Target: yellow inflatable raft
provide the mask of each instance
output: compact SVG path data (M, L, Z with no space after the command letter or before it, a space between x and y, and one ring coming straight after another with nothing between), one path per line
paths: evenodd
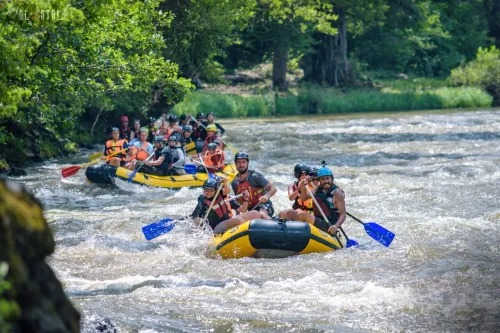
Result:
M196 187L202 186L209 176L205 173L201 173L181 175L171 176L162 176L148 175L137 171L131 183L136 183L151 186L169 188ZM86 172L87 181L91 183L102 184L114 184L114 178L119 178L123 180L128 180L133 171L120 167L115 167L103 164L89 167ZM235 164L229 164L220 172L216 173L216 175L228 178L229 182L233 180L237 173Z
M333 237L327 233L305 222L264 220L251 220L226 232L213 238L211 245L217 255L225 259L230 258L258 257L273 258L278 258L292 255L334 251L345 246L344 238L338 233Z

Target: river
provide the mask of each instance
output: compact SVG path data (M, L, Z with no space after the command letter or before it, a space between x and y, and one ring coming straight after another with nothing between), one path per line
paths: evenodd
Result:
M500 318L500 110L461 111L451 112L425 112L291 118L235 120L224 122L227 142L250 153L250 167L259 170L278 187L278 193L272 200L277 211L290 207L286 192L287 185L293 181L293 166L299 162L318 165L323 158L333 170L337 184L345 190L347 211L365 221L373 221L397 234L389 249L371 239L360 224L349 218L344 225L349 236L359 242L360 246L330 253L298 256L281 259L257 259L221 260L206 256L210 235L186 223L177 225L171 232L151 242L144 241L140 227L167 217L177 218L190 214L202 190L185 188L177 191L144 187L117 180L117 187L100 188L85 182L83 172L66 179L60 177L61 167L86 161L85 156L95 151L84 151L70 159L52 160L28 169L28 175L14 180L25 184L45 206L45 214L57 242L57 247L49 262L62 282L68 295L83 315L82 331L91 332L98 321L108 318L123 332L499 332Z

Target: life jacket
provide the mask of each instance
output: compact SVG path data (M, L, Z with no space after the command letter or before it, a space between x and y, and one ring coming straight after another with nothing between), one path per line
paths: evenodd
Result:
M304 211L309 213L313 213L313 202L312 198L310 198L303 202L302 201L300 198L300 194L295 200L295 201L292 207L294 209L300 209ZM298 185L298 182L295 182L294 185L297 189ZM306 185L310 188L308 189L312 189L312 186L309 184Z
M149 130L148 137L147 141L152 142L154 141L154 137L156 136L156 133L158 129L156 126L150 127L148 125L148 132Z
M209 223L212 228L215 228L216 225L223 221L232 218L232 210L231 206L229 202L224 202L224 196L219 194L208 216ZM208 199L203 196L203 204L207 210L209 208L213 199Z
M127 128L120 128L120 136L119 138L123 140L129 140L131 130L128 126Z
M218 171L220 169L224 166L224 158L223 153L220 149L216 149L215 153L214 154L210 154L209 151L206 152L204 158L204 164L207 166L216 166ZM219 160L218 164L214 164L212 157L214 157L215 156L219 156Z
M248 210L250 210L254 208L259 202L259 198L263 196L264 188L255 188L250 186L249 179L255 171L249 169L247 178L242 182L240 182L237 186L237 193L235 194L240 194L242 193L246 190L248 190L249 194ZM241 205L243 202L243 197L236 199Z
M111 139L106 142L105 156L107 156L113 154L113 153L124 149L124 144L127 143L127 140L119 140L115 141ZM127 157L125 153L121 153L113 157L119 157L122 161L126 161Z
M338 208L334 204L334 194L335 190L340 189L334 185L327 193L323 193L323 187L319 186L316 192L315 197L321 209L324 213L332 225L336 223L339 217ZM314 215L319 218L323 219L323 216L317 206L313 203Z
M144 142L141 147L137 149L137 157L136 155L137 160L141 161L145 161L149 156L148 152L147 151L147 147L149 144L148 142Z
M220 149L223 150L224 148L224 146L218 135L217 134L210 137L206 136L204 143L202 150L202 151L206 151L208 149L208 145L216 140L218 140L220 144Z
M130 146L128 151L129 155L128 154L127 161L129 162L137 159L137 155L138 149L134 146Z

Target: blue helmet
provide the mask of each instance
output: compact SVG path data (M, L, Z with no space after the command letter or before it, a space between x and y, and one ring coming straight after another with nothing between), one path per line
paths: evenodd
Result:
M320 168L318 172L318 178L325 176L329 176L333 177L333 173L332 172L328 167L324 166Z

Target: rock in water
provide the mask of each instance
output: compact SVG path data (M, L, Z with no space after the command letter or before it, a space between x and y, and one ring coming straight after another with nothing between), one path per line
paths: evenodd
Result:
M0 306L0 332L80 332L80 315L64 293L61 284L50 267L45 261L46 257L53 253L55 245L54 239L45 219L41 205L36 198L17 183L0 181Z
M8 173L8 176L26 176L27 174L26 170L22 168L12 167Z

